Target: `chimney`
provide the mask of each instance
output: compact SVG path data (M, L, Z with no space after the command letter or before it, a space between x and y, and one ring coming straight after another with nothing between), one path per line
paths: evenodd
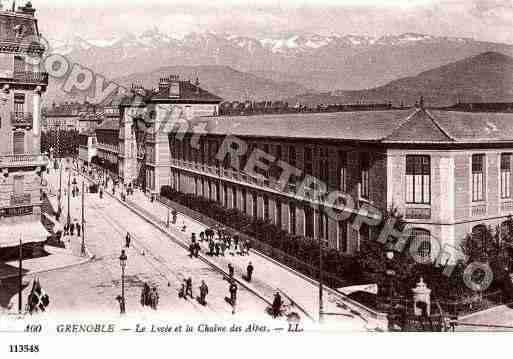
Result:
M178 75L173 75L169 77L169 84L170 82L169 91L169 97L178 98L180 97L180 80Z
M200 89L199 85L200 85L199 79L197 76L195 83L196 90L196 94L199 94L200 93Z

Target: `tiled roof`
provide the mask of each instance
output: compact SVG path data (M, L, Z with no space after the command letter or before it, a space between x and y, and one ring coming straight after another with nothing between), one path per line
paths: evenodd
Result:
M106 120L102 122L102 124L97 127L97 130L119 130L119 120L117 119L106 119Z
M223 135L230 134L237 136L345 140L368 141L375 141L385 143L404 143L435 144L497 142L513 142L513 113L475 113L434 110L412 109L406 110L372 111L327 113L219 117L208 117L207 128L208 133Z
M348 112L269 115L222 117L210 117L207 130L211 133L220 134L232 134L238 136L260 136L290 138L342 139L349 140L360 140L377 141L389 135L412 114L412 110L392 110L388 111L372 111Z

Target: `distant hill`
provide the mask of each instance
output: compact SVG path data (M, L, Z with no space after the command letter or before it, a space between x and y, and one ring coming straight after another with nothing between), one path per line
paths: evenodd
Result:
M314 93L299 96L289 99L289 104L298 102L311 105L337 103L377 102L381 103L391 101L395 107L402 103L406 106L412 106L422 95L427 106L449 106L459 102L513 102L513 58L497 52L487 52L423 72L416 76L399 79L382 86L370 89L355 91L337 91L322 94Z
M198 77L201 87L228 101L241 100L273 100L291 97L310 91L303 86L289 81L276 81L251 74L235 70L227 66L176 66L162 67L150 72L136 73L114 79L113 81L123 86L129 87L133 83L139 83L150 89L158 86L159 79L166 76L177 74L182 79L194 81ZM46 103L69 101L84 101L84 95L72 95L62 92L62 84L52 80L45 98Z
M134 74L118 78L114 81L129 87L131 83L141 83L147 88L157 87L160 78L171 74L179 75L183 79L189 79L193 81L198 77L201 87L221 97L226 100L254 100L279 99L298 95L306 92L309 90L303 86L293 82L287 81L278 82L251 74L235 70L231 67L225 66L207 65L209 66L177 66L163 67L147 73L142 73Z

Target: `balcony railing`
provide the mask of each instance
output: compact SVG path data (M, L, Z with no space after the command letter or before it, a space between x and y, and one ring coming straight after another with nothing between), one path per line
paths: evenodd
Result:
M209 175L245 183L267 189L293 196L302 196L302 199L324 203L328 200L328 193L314 190L312 189L306 189L302 193L298 193L298 186L293 183L289 183L285 186L278 181L270 179L255 177L242 172L203 164L175 159L171 159L171 165L178 167L204 173Z
M18 71L13 73L13 78L16 82L29 83L44 84L48 84L48 73L44 72L21 71Z
M43 155L21 154L16 155L8 155L0 156L0 166L5 167L28 166L32 165L35 166L48 165L48 158Z
M22 194L20 195L11 195L10 204L12 206L16 206L29 205L31 202L31 195L29 194Z
M431 208L429 207L407 207L405 210L405 218L408 219L430 219L431 217Z
M471 217L480 217L486 215L487 211L487 207L486 204L481 204L479 205L475 205L471 207Z
M22 112L11 112L11 122L12 126L32 127L33 118L33 114L29 112L26 113Z

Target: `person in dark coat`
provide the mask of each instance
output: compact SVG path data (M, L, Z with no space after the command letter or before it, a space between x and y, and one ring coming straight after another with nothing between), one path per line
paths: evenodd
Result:
M220 255L220 242L218 239L215 243L215 255L218 256Z
M189 278L185 280L185 286L186 284L185 291L185 295L187 298L188 294L191 298L193 298L192 287L192 279L190 276Z
M214 255L215 245L214 246L214 242L211 238L209 241L209 255L212 256Z
M232 264L230 262L228 265L229 277L230 279L233 278L234 274L234 268Z
M130 248L131 242L131 236L129 232L127 232L126 239L126 248Z
M279 292L276 292L274 296L274 298L272 306L272 314L274 318L278 317L281 313L281 309L283 302L281 296Z
M197 259L199 257L199 253L201 249L201 248L200 244L197 242L195 242L194 247L194 255Z
M81 235L81 225L78 221L76 222L77 236L80 237Z
M199 300L200 304L205 305L207 304L206 299L206 297L208 293L208 287L204 281L202 281L202 283L199 289L200 289L200 296Z
M75 226L76 225L72 222L70 225L70 235L73 236L74 236Z
M247 268L247 272L246 279L248 282L251 282L252 278L252 273L253 275L254 268L251 262L249 262L249 264Z
M195 254L195 242L191 242L189 245L189 254L190 258L193 258Z
M231 304L233 308L233 313L235 310L235 309L237 298L237 292L238 288L234 281L231 281L229 288L230 298L230 304Z

